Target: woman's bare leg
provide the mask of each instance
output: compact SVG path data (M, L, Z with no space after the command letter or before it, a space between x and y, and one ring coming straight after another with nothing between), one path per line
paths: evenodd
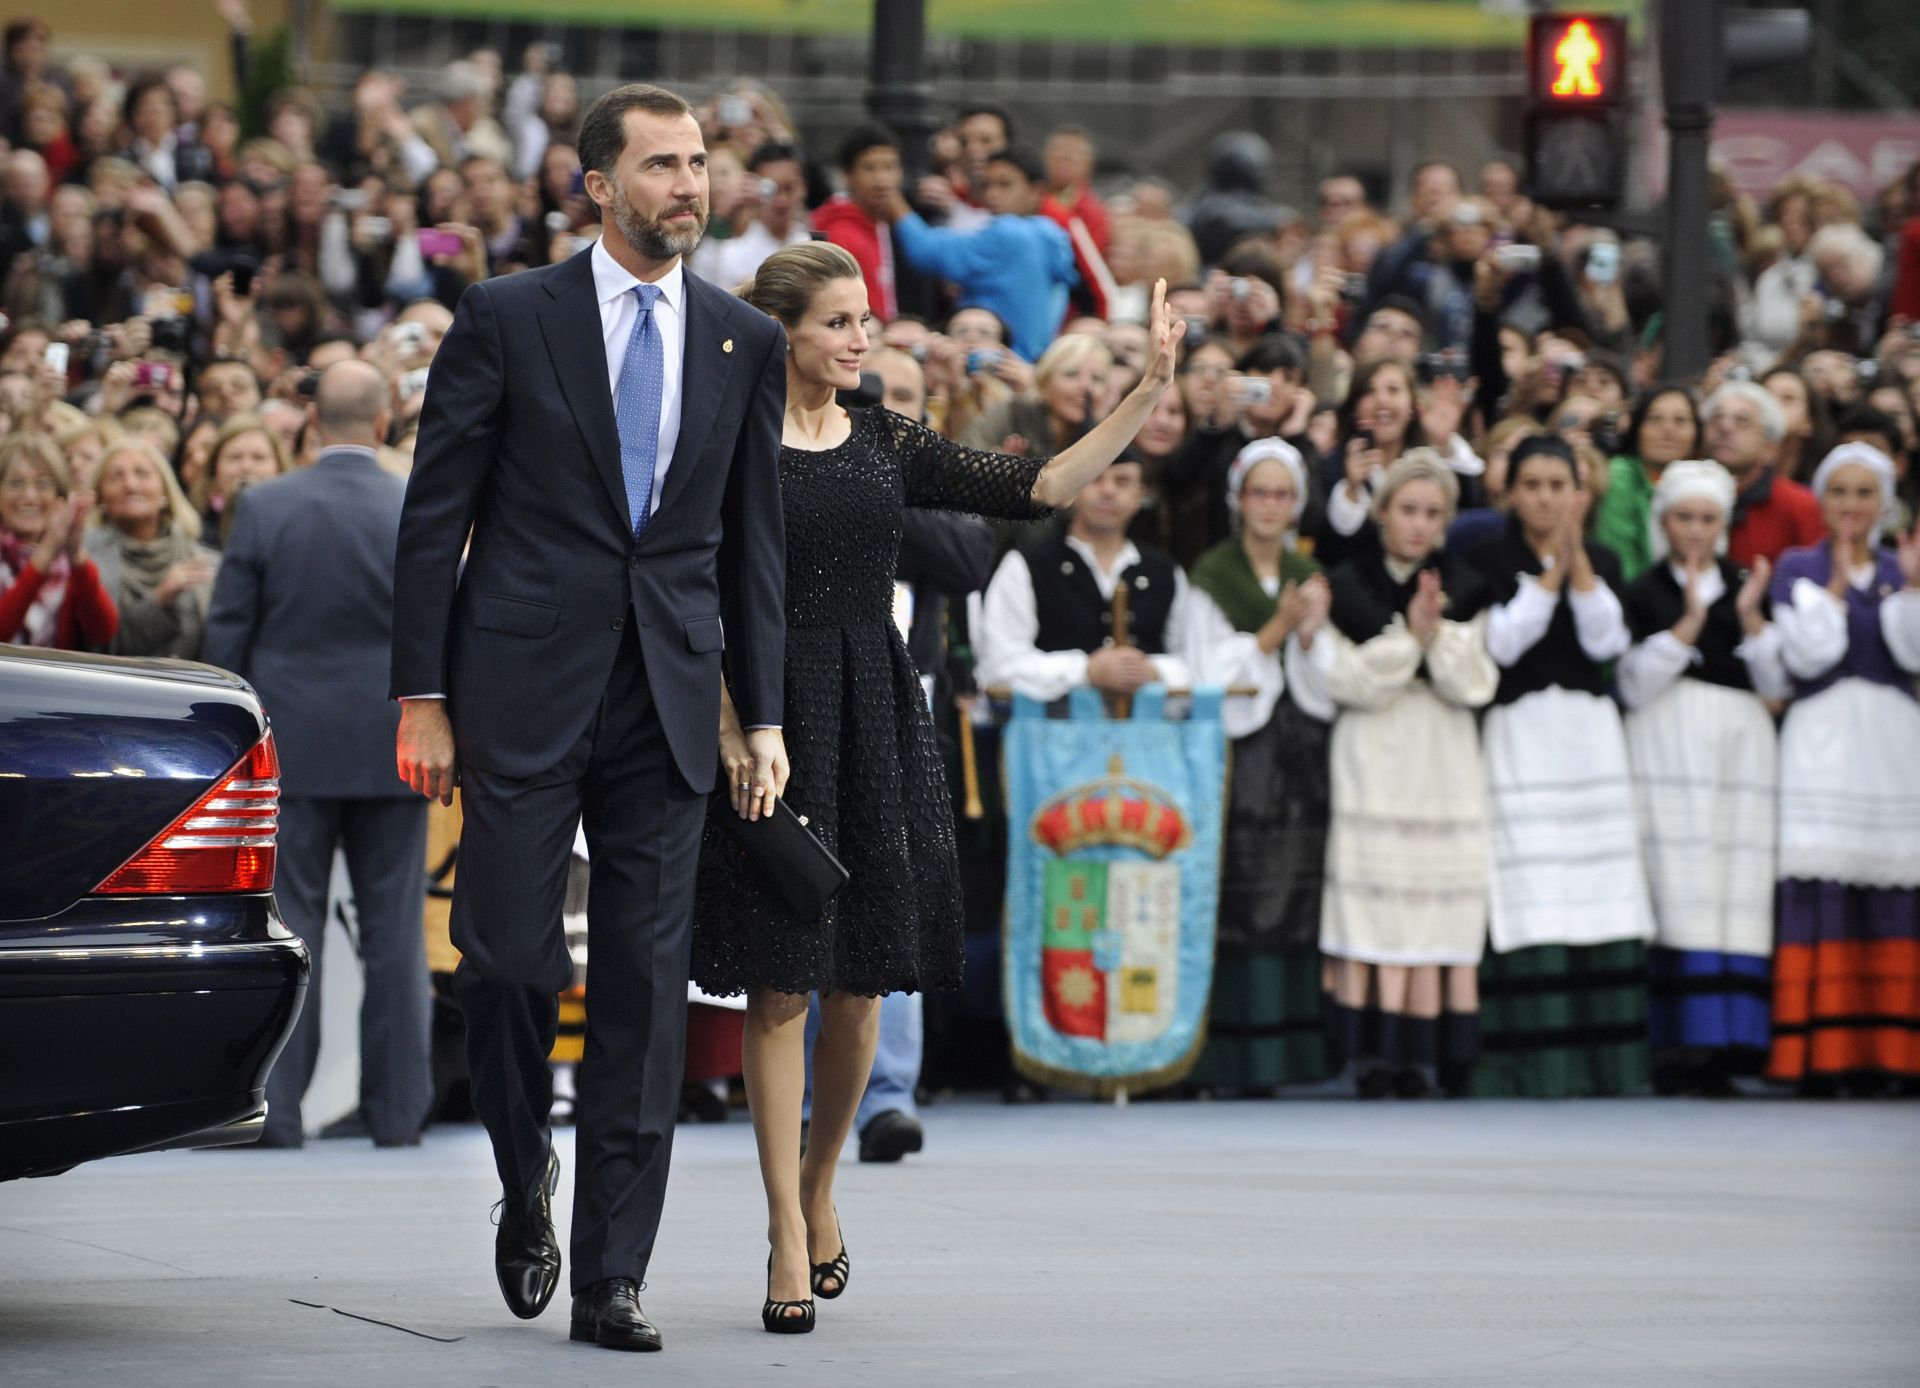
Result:
M801 1109L805 1088L805 1030L808 996L755 989L749 993L743 1040L743 1073L769 1214L768 1239L774 1257L768 1296L777 1301L799 1301L811 1298L806 1225L800 1198Z
M821 1023L814 1047L812 1108L807 1150L799 1172L799 1200L806 1219L809 1262L831 1262L842 1250L833 1203L834 1178L840 1153L850 1132L872 1071L878 1033L878 999L832 992L821 997ZM836 1290L830 1278L825 1290Z

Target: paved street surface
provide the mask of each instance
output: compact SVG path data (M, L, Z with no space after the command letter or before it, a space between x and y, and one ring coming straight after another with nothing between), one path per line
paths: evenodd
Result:
M895 1167L846 1165L841 1200L854 1276L810 1337L774 1339L758 1328L764 1225L746 1123L680 1130L668 1216L644 1305L668 1338L665 1355L626 1355L566 1342L566 1290L538 1322L513 1321L493 1287L487 1210L497 1193L479 1129L435 1130L420 1150L388 1152L341 1140L285 1152L180 1153L107 1161L56 1179L0 1185L0 1383L109 1384L515 1385L609 1384L1084 1385L1588 1385L1866 1388L1920 1383L1920 1105L1652 1102L1381 1105L1291 1100L1287 1103L948 1105L930 1111L928 1152ZM569 1209L573 1143L566 1133L560 1212Z

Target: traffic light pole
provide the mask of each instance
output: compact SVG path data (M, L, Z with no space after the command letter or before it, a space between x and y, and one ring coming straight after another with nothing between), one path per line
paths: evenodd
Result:
M938 126L930 111L931 88L925 77L925 0L874 0L870 63L870 86L866 102L871 116L891 128L900 139L908 186L928 169L930 139Z
M1658 14L1665 120L1670 136L1664 244L1663 373L1670 380L1696 380L1709 366L1708 302L1711 268L1709 233L1709 152L1719 60L1718 35L1720 7L1716 0L1662 0Z

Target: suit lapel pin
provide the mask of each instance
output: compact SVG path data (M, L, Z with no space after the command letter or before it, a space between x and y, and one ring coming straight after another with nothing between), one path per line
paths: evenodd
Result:
M722 351L725 353L732 353L734 346L733 340L730 337L722 342Z

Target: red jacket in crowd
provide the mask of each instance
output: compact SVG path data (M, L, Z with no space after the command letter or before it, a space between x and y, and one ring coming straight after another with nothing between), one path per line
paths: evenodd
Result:
M847 250L860 265L868 293L870 310L879 322L891 322L899 312L891 231L843 193L838 193L810 215L810 225L830 242Z
M1111 242L1111 226L1108 212L1090 188L1080 188L1070 204L1063 202L1058 194L1049 194L1039 207L1039 214L1061 226L1073 241L1076 265L1084 293L1095 316L1106 317L1108 309L1101 276L1096 274L1091 260L1072 225L1075 218L1079 220L1102 258L1109 254Z
M102 585L98 569L90 557L71 563L66 590L57 613L51 639L39 644L59 650L106 649L117 631L119 613ZM16 643L24 640L29 614L38 593L49 577L48 571L23 562L13 580L0 594L0 643Z
M1898 240L1893 288L1890 304L1890 314L1904 319L1910 324L1920 324L1920 215L1915 215L1905 223Z
M1764 555L1771 563L1788 549L1816 545L1826 538L1827 530L1818 499L1809 488L1769 471L1737 498L1733 523L1729 532L1728 555L1739 568L1750 568L1757 557Z

